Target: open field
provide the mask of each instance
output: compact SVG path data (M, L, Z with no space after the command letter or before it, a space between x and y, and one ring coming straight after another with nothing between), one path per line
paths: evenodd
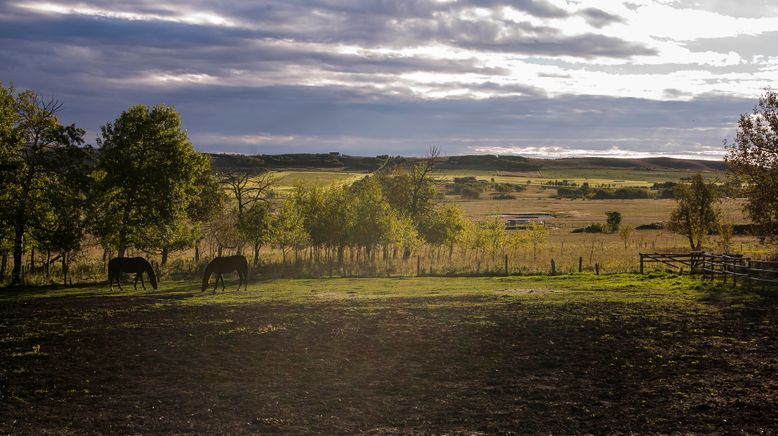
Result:
M778 432L778 345L775 326L778 314L774 301L760 296L704 288L688 277L661 274L592 276L577 274L547 277L279 280L253 282L247 292L199 293L194 283L167 282L156 292L130 291L109 293L102 287L19 290L1 295L0 433L319 432L328 433L383 432L594 432Z

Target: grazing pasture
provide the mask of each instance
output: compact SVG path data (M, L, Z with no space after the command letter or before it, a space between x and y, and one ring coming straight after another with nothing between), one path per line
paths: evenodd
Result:
M690 277L661 274L594 276L586 273L545 277L316 279L253 281L246 292L201 293L197 281L160 283L159 291L108 292L105 286L8 290L0 296L0 433L316 432L333 433L376 432L441 433L470 432L633 432L770 433L778 431L778 342L775 329L778 307L770 296L706 288Z

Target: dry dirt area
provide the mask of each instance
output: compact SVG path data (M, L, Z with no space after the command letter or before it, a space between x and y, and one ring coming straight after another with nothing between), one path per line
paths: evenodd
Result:
M307 303L256 303L236 305L163 304L162 297L112 297L19 299L0 302L2 337L0 344L0 433L319 433L476 433L737 432L778 433L778 345L775 324L778 314L775 306L726 305L710 302L705 310L683 306L609 302L551 303L522 301L507 295L476 297L401 298L376 301L314 301Z

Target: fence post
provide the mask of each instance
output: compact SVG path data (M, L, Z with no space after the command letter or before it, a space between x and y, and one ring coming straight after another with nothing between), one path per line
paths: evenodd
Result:
M556 266L555 261L552 257L551 262L551 275L555 275L556 273Z
M644 274L644 254L642 253L640 253L640 273L641 275Z
M581 273L582 271L582 267L583 259L580 255L579 257L578 268L578 272Z
M598 275L599 275L600 272L600 268L598 263L595 263L595 274Z
M420 263L420 255L418 255L417 258L417 277L419 277L421 276Z
M508 256L506 253L504 256L504 260L505 272L506 276L509 275L508 260Z
M746 267L747 269L747 289L750 293L752 290L752 285L751 266L751 260L749 259Z

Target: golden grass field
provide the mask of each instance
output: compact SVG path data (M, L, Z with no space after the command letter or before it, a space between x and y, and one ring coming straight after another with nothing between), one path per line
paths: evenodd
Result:
M434 176L441 186L455 177L474 176L480 180L526 185L526 191L513 193L517 199L493 200L487 192L479 199L465 199L455 195L444 195L443 201L458 204L468 217L477 221L496 214L516 212L553 214L557 217L546 224L550 230L548 241L542 245L534 257L530 247L513 253L508 251L511 272L533 273L548 271L552 257L557 265L557 270L562 272L577 270L579 257L583 257L585 269L593 269L595 264L599 264L604 272L631 271L639 269L638 253L661 251L688 251L689 245L685 238L665 230L642 230L633 232L626 245L618 234L596 234L572 233L572 230L592 223L605 221L607 211L619 211L623 217L623 223L635 227L644 224L667 221L676 201L667 199L623 200L573 200L556 198L556 188L541 186L548 181L567 179L578 184L586 181L593 187L647 187L656 182L677 181L692 174L688 171L661 171L602 169L573 169L539 172L509 173L497 171L435 171ZM328 171L277 171L278 190L282 195L298 183L322 185L352 182L367 173ZM731 249L762 259L772 254L772 247L759 244L753 236L735 236ZM727 199L720 202L722 217L733 223L747 223L748 219L742 211L743 199ZM442 255L425 267L434 271L465 268L474 261L466 252L450 262ZM712 172L703 174L707 180L724 180L725 173ZM716 237L711 237L706 248L710 251L721 251ZM417 266L413 263L399 267L398 272L412 274ZM502 252L492 266L496 269L503 268ZM272 252L265 254L265 259L273 259L279 255Z

